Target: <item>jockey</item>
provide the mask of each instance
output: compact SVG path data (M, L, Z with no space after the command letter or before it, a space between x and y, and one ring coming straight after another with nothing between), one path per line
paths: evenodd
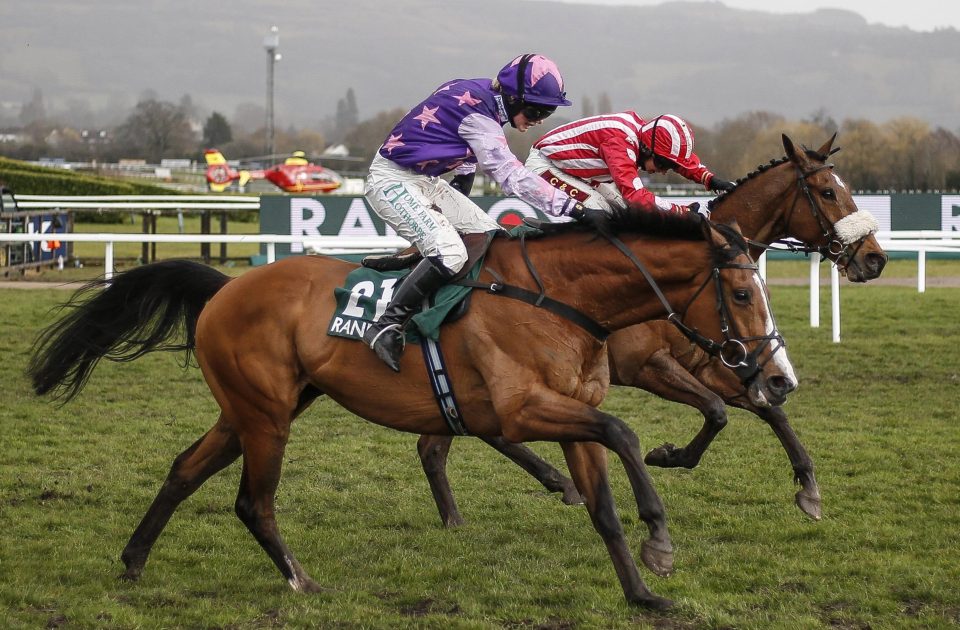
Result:
M419 311L425 299L463 268L467 260L467 251L458 233L479 233L500 229L498 224L468 198L477 166L495 180L506 193L519 197L537 209L554 216L583 216L584 207L525 167L509 150L503 128L508 122L522 133L540 123L560 106L572 105L565 95L563 79L555 63L540 54L525 54L514 59L499 72L496 79L455 79L445 83L403 117L390 132L372 162L364 193L373 210L401 236L417 246L424 258L399 285L383 315L366 329L363 339L392 370L399 371L399 361L404 345L403 329L412 315ZM452 171L455 175L449 184L439 176Z
M631 110L621 113L600 115L577 120L552 130L534 144L525 165L557 188L565 191L586 206L606 210L629 206L680 213L690 211L689 207L672 203L657 196L643 185L639 172L662 173L672 170L686 178L714 191L731 191L736 185L716 176L704 166L694 152L694 139L692 130L684 120L675 115L665 114L647 122ZM699 212L707 214L704 205Z

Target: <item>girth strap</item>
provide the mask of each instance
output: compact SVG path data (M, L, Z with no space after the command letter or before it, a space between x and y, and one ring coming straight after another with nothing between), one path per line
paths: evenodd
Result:
M466 436L470 435L464 423L460 409L454 394L446 366L439 344L428 336L424 336L420 346L422 350L430 382L432 388L441 413L448 427L454 435Z

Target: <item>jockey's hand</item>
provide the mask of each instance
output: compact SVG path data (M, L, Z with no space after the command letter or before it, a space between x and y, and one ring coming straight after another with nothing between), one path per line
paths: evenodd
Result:
M736 184L730 181L722 179L716 176L712 176L710 183L709 188L717 192L728 192L736 188Z
M469 196L473 185L476 173L472 173L455 175L450 182L450 186L465 196Z
M689 212L698 214L705 219L709 220L711 215L711 211L708 205L702 205L698 202L692 202L687 208Z
M585 207L582 203L575 203L568 213L570 217L581 223L589 226L598 231L604 227L608 221L609 215L603 210Z

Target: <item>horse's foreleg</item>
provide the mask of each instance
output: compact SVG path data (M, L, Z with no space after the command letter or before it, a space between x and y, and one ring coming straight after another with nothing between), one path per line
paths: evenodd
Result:
M274 508L275 494L280 478L283 455L289 431L281 433L248 433L242 437L243 453L243 471L235 509L236 513L287 580L295 591L318 592L323 590L303 569L281 537L276 521Z
M482 437L481 439L502 454L518 465L535 478L549 491L562 493L562 501L568 505L577 505L582 504L583 500L573 481L565 476L558 470L541 458L529 448L521 444L512 443L500 437Z
M655 609L666 609L674 603L670 600L656 595L649 590L641 578L625 537L621 522L617 514L614 501L607 477L606 455L604 447L596 443L576 442L563 442L562 446L571 474L584 499L593 525L604 541L627 600L632 603Z
M223 423L222 418L209 432L178 456L157 496L129 540L120 557L127 568L121 577L125 579L134 580L140 576L152 547L179 504L200 487L208 478L234 461L240 454L240 443L232 428Z
M666 523L665 510L644 465L637 436L622 420L547 389L531 392L519 413L508 416L509 420L501 422L505 438L511 441L551 440L561 442L598 442L617 453L623 463L632 487L640 518L647 524L650 534L649 539L644 541L641 556L646 566L659 575L666 576L672 572L673 559L672 546ZM578 485L582 494L585 490Z
M769 424L781 442L791 462L794 472L795 481L801 485L801 489L795 495L796 504L802 511L815 520L821 520L821 498L818 485L814 475L814 465L789 423L785 413L781 407L773 407L757 410L758 415Z
M695 437L685 447L677 448L673 443L666 443L650 451L645 458L646 463L653 466L694 468L698 465L705 451L727 423L726 409L723 400L700 382L665 350L652 355L645 364L631 374L631 382L627 384L644 389L665 399L695 407L703 414L704 424Z
M442 522L445 527L455 527L463 524L464 520L460 514L446 475L446 464L447 456L453 437L449 436L421 435L417 444L418 454L433 495Z

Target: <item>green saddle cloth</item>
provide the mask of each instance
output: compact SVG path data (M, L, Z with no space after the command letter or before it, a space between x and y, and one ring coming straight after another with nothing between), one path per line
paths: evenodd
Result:
M366 329L386 307L392 296L394 287L398 281L409 273L410 269L384 272L364 267L360 268L348 274L343 286L334 289L337 307L328 326L328 335L354 339L361 339ZM406 328L406 341L419 343L422 336L438 341L440 326L448 315L471 291L470 287L450 284L439 289L431 299L430 306L412 317L412 324ZM510 229L506 236L512 239L521 237L534 238L544 234L541 230L522 224ZM485 257L481 256L472 267L466 277L475 281L479 276Z
M362 267L348 274L343 286L334 289L337 307L328 327L328 335L356 339L360 339L366 329L386 307L393 292L393 288L400 279L408 274L410 270L382 272ZM413 316L412 323L406 330L407 341L419 343L421 336L437 340L441 324L450 312L467 296L472 288L458 285L447 285L440 288L431 299L431 306ZM477 279L482 263L481 259L471 270L467 277Z

